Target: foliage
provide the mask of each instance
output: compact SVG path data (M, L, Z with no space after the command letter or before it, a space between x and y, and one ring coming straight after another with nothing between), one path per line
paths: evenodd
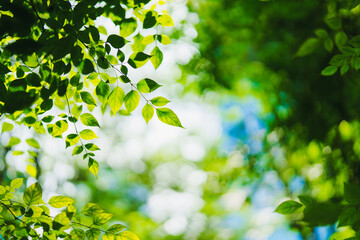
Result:
M147 94L154 91L161 86L156 81L146 78L136 83L130 79L130 74L150 61L156 70L163 60L162 45L171 44L170 37L160 33L159 27L174 26L169 13L156 10L157 5L166 3L162 1L153 3L149 0L101 1L67 1L5 0L0 2L0 115L3 121L1 132L14 132L16 125L24 125L40 134L49 134L53 137L64 139L66 148L73 147L72 155L81 155L88 163L88 168L93 175L97 176L99 168L94 152L101 149L91 141L97 137L95 129L101 127L92 110L99 108L104 115L106 111L113 115L129 115L139 106L140 96L146 101L142 110L145 121L149 122L155 109L160 120L166 124L182 127L178 118L172 110L163 107L170 101L160 96L148 99ZM106 231L94 226L105 225L113 216L107 213L98 205L91 203L85 204L80 213L76 211L71 198L60 196L52 197L46 205L42 199L42 191L39 183L35 183L24 190L23 201L14 200L13 191L21 186L22 179L14 179L8 187L0 186L2 211L1 234L6 239L59 239L98 239L101 235L103 239L139 239L130 231L122 231L125 227L119 224L112 225ZM33 149L26 153L30 159L27 171L33 178L39 178L40 168L37 158L41 145L33 138L29 138L25 142ZM101 25L104 19L111 20L120 34L107 34L108 29ZM5 150L8 151L21 142L19 137L11 136ZM50 216L49 205L54 208L67 208L54 217ZM14 155L24 155L24 152L14 150ZM37 228L42 228L42 234L38 233ZM152 34L143 36L151 30Z
M190 3L191 8L198 13L201 20L197 26L200 54L194 57L191 62L183 67L183 76L179 81L187 86L187 91L207 95L208 91L218 92L221 86L223 93L244 97L253 96L261 100L263 110L259 115L266 124L267 134L262 140L263 148L261 152L249 154L247 166L254 175L244 186L250 186L267 172L275 170L284 185L287 198L295 199L300 194L299 201L286 201L274 208L279 213L288 214L291 221L291 227L297 230L306 238L313 235L317 226L337 224L339 232L358 237L360 228L357 217L358 207L355 201L350 200L348 188L352 185L352 193L359 187L359 125L360 117L358 105L359 99L359 66L358 61L359 43L359 1L354 1L288 1L210 0ZM301 179L303 184L298 190L292 187L296 179ZM335 233L333 238L344 239L339 237ZM238 148L246 144L240 142ZM347 225L351 228L340 228Z
M154 91L161 86L153 80L146 78L135 84L128 77L129 67L136 69L141 67L150 59L156 69L161 63L163 56L158 45L171 43L166 36L157 34L158 25L165 27L173 25L169 14L155 11L156 3L148 10L149 0L116 2L112 1L105 1L101 5L96 5L99 1L82 1L76 2L64 1L60 4L50 1L46 2L36 1L8 0L2 2L0 8L2 16L0 24L1 48L2 49L0 62L1 74L1 105L0 114L17 123L26 125L41 134L48 132L52 137L65 138L66 147L75 146L73 154L82 154L89 163L89 167L96 177L98 168L92 166L97 165L93 148L83 142L97 138L95 132L88 127L101 127L91 112L98 104L103 114L107 109L112 114L128 115L137 107L141 96L147 101L143 110L147 115L158 107L143 95ZM107 36L106 28L98 24L100 17L109 18L116 26L120 27L120 35L112 34ZM164 123L181 127L180 121L167 121L173 118L173 111L161 112L166 115L162 118ZM143 37L141 30L155 28L156 34ZM63 112L55 116L51 110L54 105ZM75 125L75 132L68 133L69 124ZM3 131L10 130L10 123L5 123ZM85 128L79 132L79 119ZM133 11L132 17L126 16L129 11ZM150 54L145 53L148 45L150 49ZM131 46L132 51L124 50ZM125 89L132 88L126 93ZM26 24L19 24L25 20ZM120 108L125 104L125 108Z
M113 224L106 230L99 227L106 224L112 218L112 214L106 213L99 205L92 203L86 203L79 213L73 204L74 200L68 197L62 196L52 196L46 205L42 199L42 190L40 184L37 182L25 189L23 196L23 200L15 200L13 193L17 189L21 187L23 179L19 178L11 181L10 186L5 187L1 186L1 201L0 199L1 210L6 214L2 214L0 219L1 225L1 234L4 239L28 239L28 237L35 239L98 239L102 234L102 239L132 239L137 240L136 235L128 231L123 231L126 227L120 224ZM49 206L55 208L64 209L55 216L51 216ZM35 230L42 227L42 234ZM71 232L65 230L71 229Z

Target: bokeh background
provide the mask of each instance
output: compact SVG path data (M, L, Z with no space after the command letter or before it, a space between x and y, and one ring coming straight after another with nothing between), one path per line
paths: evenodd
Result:
M97 153L100 169L97 180L88 170L86 162L71 156L71 151L65 149L65 141L47 136L34 136L40 142L41 151L18 155L28 150L26 144L8 146L11 136L25 139L35 134L24 127L1 135L1 150L0 173L3 184L17 177L28 177L27 185L40 180L46 200L57 194L64 194L74 198L79 206L84 202L96 202L115 215L113 220L126 225L142 239L162 239L211 240L244 239L248 240L343 239L355 233L349 228L336 228L336 224L325 219L317 228L298 220L304 216L296 214L286 217L273 212L283 200L296 199L299 194L307 194L319 201L337 201L343 193L343 184L347 181L359 182L360 128L360 96L359 73L355 71L329 77L320 74L331 58L347 40L347 36L359 34L358 9L348 16L343 12L345 21L323 21L340 3L336 1L304 1L210 0L174 0L157 7L168 9L176 27L161 30L172 37L172 44L162 47L164 58L162 65L155 72L148 62L140 73L129 73L131 79L139 80L149 76L162 84L161 95L171 100L170 107L177 113L185 129L168 126L154 119L147 125L142 119L140 109L129 116L114 117L94 111L101 127L96 133L100 138L94 142L102 149ZM110 23L99 20L98 24L106 26L109 34L119 31Z

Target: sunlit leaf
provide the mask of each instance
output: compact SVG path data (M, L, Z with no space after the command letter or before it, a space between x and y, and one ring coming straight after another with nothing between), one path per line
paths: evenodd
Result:
M29 206L35 205L43 203L42 198L42 189L39 183L37 182L33 184L26 189L23 196L23 201Z
M112 91L109 96L108 99L108 103L114 115L115 114L116 116L116 113L121 107L123 103L125 95L124 91L119 87L117 85Z
M96 135L92 130L88 129L85 129L80 132L80 137L85 140L91 140L98 137Z
M61 208L70 205L74 203L74 200L68 197L64 196L54 196L52 197L51 197L48 203L53 207L56 208Z
M153 92L154 91L161 86L162 85L160 85L154 81L150 79L146 78L137 83L137 88L140 92L145 93Z
M140 99L139 93L137 91L133 90L131 90L131 91L127 93L124 99L126 110L130 113L134 110L135 110L139 103Z
M102 225L106 223L111 219L113 215L108 213L99 213L95 215L93 219L93 224L98 225Z
M80 115L80 119L83 124L87 126L95 126L100 127L100 126L98 122L94 116L92 114L88 113L83 113L85 114Z
M89 158L88 163L88 167L91 173L95 175L96 178L99 170L99 165L97 161L90 157Z
M40 145L39 144L35 139L31 138L30 139L26 139L26 143L30 146L34 148L40 149Z
M175 126L183 128L180 121L177 116L171 109L167 108L156 108L156 112L159 119L161 121L169 125Z
M12 131L14 127L13 124L5 122L3 122L1 134L2 133L9 131Z
M142 111L142 115L144 119L146 122L147 124L150 121L154 114L154 109L150 104L146 104L143 108Z
M171 101L169 101L169 100L163 97L156 97L150 100L153 105L159 107L164 106Z
M157 69L160 65L162 62L163 58L163 54L161 50L156 46L152 51L151 54L152 55L150 59L155 69Z

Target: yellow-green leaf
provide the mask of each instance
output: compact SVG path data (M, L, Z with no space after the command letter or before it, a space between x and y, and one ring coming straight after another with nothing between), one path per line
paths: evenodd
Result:
M124 99L126 110L130 113L134 110L135 110L139 103L140 99L139 93L137 91L133 90L131 90L131 91L127 93Z
M72 156L73 155L77 155L79 154L83 151L83 147L81 146L76 146L73 150Z
M52 197L51 197L48 203L53 207L56 208L61 208L70 205L74 203L74 200L68 197L64 196L54 196Z
M96 214L93 219L93 224L98 225L102 225L109 221L112 217L114 215L107 213L98 213L100 214Z
M97 174L99 169L99 165L97 161L90 157L89 158L88 163L88 167L91 173L95 175L97 178Z
M11 137L7 145L7 147L11 147L16 145L20 143L21 142L19 138L15 137Z
M31 138L29 139L26 140L26 141L28 145L34 148L40 149L40 145L39 144L35 139Z
M10 188L13 189L20 188L23 182L23 178L19 178L12 180L10 184Z
M1 133L2 133L13 130L14 126L10 123L4 122L2 126L2 130Z
M155 69L157 69L160 65L163 59L163 54L160 49L159 49L156 45L154 49L153 49L151 53L151 57L150 59Z
M97 120L96 119L92 114L88 113L85 113L80 116L81 123L82 122L84 125L89 126L96 126L100 127L100 126Z
M42 198L42 190L40 184L37 182L27 188L24 193L23 198L24 202L29 206L30 206L43 203Z
M89 129L84 129L86 130L82 130L80 133L80 137L85 140L91 140L95 138L98 138L96 134L91 130Z
M137 88L140 92L145 93L149 93L154 91L161 86L162 85L160 85L154 81L148 78L145 78L137 83Z
M146 104L142 110L142 115L143 117L147 124L150 121L154 114L154 109L150 104Z
M159 107L164 106L171 101L169 101L169 100L163 97L156 97L150 100L153 105Z
M116 240L139 240L139 238L133 233L129 231L126 231L122 232L117 236Z
M112 91L109 96L108 99L108 103L114 115L116 115L116 113L121 107L123 103L125 95L124 91L119 87L117 85Z
M167 108L157 108L156 111L158 117L160 121L161 121L169 125L175 126L183 128L180 121L177 116L171 109Z
M85 234L88 239L91 240L98 240L98 239L100 236L100 230L98 229L92 228L89 230L87 230Z

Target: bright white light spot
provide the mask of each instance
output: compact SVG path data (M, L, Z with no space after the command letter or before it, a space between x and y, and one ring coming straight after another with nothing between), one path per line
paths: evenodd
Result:
M226 210L230 212L234 212L240 210L241 206L242 206L245 200L247 195L245 191L243 190L238 189L236 190L232 190L222 196L222 199L224 203Z
M200 161L205 156L206 152L205 147L202 143L201 139L196 137L187 137L180 146L180 150L183 157L186 159L193 161Z
M177 215L173 217L172 217L164 223L164 229L168 234L176 236L182 234L186 229L187 224L187 220L185 216L183 215Z

